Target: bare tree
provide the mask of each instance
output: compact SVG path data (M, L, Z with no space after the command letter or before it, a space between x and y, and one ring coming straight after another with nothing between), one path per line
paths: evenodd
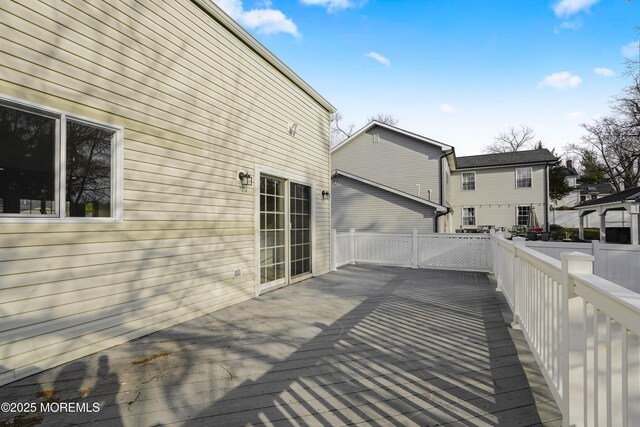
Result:
M343 122L344 118L341 112L336 112L333 117L331 131L331 145L334 146L353 135L356 129L354 122L345 125ZM374 120L394 127L399 121L397 118L390 114L377 113L376 115L367 117L367 124Z
M618 191L640 185L640 58L627 60L626 65L625 77L630 78L631 82L620 94L614 97L611 106L612 114L595 120L591 123L581 125L588 132L582 138L582 144L578 147L584 152L590 152L608 180Z
M499 133L495 138L495 142L484 147L483 151L487 153L497 153L514 152L519 150L535 139L535 133L532 128L525 125L521 125L518 127L509 127L507 131Z
M377 113L376 115L367 117L367 123L371 123L369 122L375 121L392 126L394 126L398 124L399 120L391 114Z
M355 129L355 124L352 122L347 125L342 124L343 119L343 115L338 110L333 117L331 129L331 146L335 145L350 137L354 133Z

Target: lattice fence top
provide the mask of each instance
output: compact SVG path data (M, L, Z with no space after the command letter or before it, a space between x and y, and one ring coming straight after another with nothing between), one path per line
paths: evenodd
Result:
M349 263L372 263L397 266L409 266L458 270L491 271L492 267L492 248L490 236L486 234L425 234L421 235L405 234L392 234L361 232L337 234L336 250L338 251L336 259L337 267Z

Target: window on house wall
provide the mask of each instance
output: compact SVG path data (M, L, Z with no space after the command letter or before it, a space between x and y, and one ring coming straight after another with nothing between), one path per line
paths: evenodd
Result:
M62 219L66 217L116 218L115 194L116 190L115 169L120 166L115 155L121 148L121 130L82 119L71 117L64 113L21 104L15 101L0 100L0 217L30 217Z
M517 168L516 171L516 188L528 188L532 187L532 168Z
M462 210L462 222L463 226L475 226L476 224L476 216L475 207L464 207Z
M530 206L518 206L517 209L517 225L522 225L527 226L530 212Z
M463 172L462 175L462 190L475 190L476 188L476 176L475 172Z

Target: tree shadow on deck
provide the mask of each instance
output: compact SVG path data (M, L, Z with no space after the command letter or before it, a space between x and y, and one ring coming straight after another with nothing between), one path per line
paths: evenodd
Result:
M433 425L450 423L480 425L531 425L553 418L540 418L535 404L545 403L549 392L540 376L526 376L537 369L531 356L517 356L521 338L508 328L501 312L504 305L483 273L408 269L392 267L352 266L303 282L104 351L105 355L94 355L20 382L12 389L23 395L11 397L23 401L50 390L69 394L65 399L102 404L99 413L42 414L42 426L98 422L108 425L338 425Z
M285 359L274 362L268 371L255 378L247 379L191 418L185 425L337 425L350 424L383 425L433 425L464 422L476 425L528 425L541 423L529 384L499 308L499 303L484 274L369 267L383 275L392 273L392 278L376 290L355 282L362 279L363 268L352 267L343 272L317 279L324 292L339 295L360 295L365 297L358 305L329 325L318 325L322 331L300 346Z

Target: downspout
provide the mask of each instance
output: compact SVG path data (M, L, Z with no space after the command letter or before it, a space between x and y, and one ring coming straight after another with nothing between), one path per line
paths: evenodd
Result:
M543 202L544 210L544 231L547 232L549 231L548 214L549 185L549 164L545 164L545 168L544 191L544 204Z
M442 207L444 204L444 191L445 193L443 174L444 172L442 164L442 160L450 153L445 153L440 156L438 164L439 170L440 192L439 203ZM444 213L436 214L434 224L434 232L438 234L438 219L440 216L448 214L450 210L448 207Z

